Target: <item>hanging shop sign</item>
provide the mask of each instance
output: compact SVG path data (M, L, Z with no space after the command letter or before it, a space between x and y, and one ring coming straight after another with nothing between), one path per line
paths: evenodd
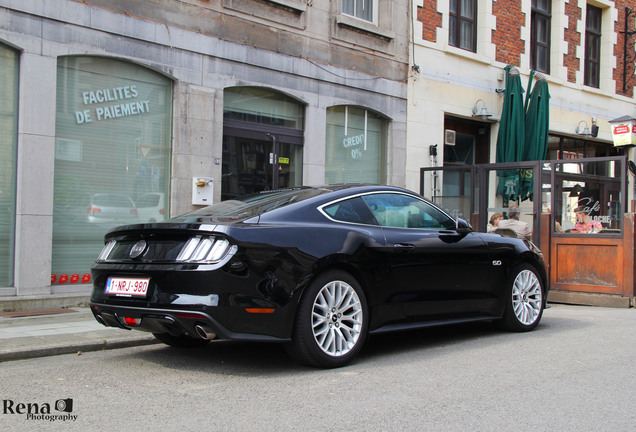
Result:
M636 118L629 116L624 116L619 118L609 121L612 131L613 142L614 146L619 146L636 145Z

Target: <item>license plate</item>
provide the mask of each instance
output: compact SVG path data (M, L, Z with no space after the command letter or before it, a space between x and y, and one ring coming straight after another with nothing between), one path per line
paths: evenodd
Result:
M119 296L127 296L131 297L134 296L145 297L147 293L150 278L122 278L112 277L108 278L105 290L105 294L113 294Z

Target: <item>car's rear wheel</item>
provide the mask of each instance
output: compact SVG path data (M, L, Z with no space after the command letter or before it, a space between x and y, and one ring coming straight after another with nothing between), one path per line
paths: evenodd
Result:
M502 319L500 323L505 329L519 332L532 330L537 326L542 316L544 304L544 290L540 279L534 267L528 264L523 264L516 267L512 273L507 286L507 291L506 308Z
M198 337L194 337L184 334L179 336L175 336L168 333L153 333L153 336L160 341L170 346L182 348L187 348L201 346L206 344L210 341Z
M343 366L349 363L359 352L366 338L368 323L366 298L357 280L348 273L338 270L331 270L317 277L309 286L301 299L297 315L292 342L287 347L289 353L298 361L313 366L330 368Z

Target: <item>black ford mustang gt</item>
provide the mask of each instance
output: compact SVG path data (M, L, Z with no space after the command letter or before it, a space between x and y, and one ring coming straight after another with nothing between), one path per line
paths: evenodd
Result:
M92 269L94 285L90 307L96 319L104 325L152 332L158 340L173 346L194 346L216 339L283 342L294 359L320 368L346 365L360 350L368 334L475 320L494 320L513 332L531 330L539 324L547 298L547 277L541 254L530 242L498 235L473 232L467 222L455 219L415 193L395 187L342 185L273 191L222 202L160 223L128 225L112 229L105 237L105 246Z

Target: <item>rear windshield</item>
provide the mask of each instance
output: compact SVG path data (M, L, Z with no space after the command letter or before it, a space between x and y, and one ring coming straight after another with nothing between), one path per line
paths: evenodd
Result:
M209 217L221 220L232 220L245 219L259 215L275 209L284 207L290 204L295 203L329 192L329 189L317 188L295 188L285 190L269 191L220 202L186 214L174 218L171 220L186 221L195 221L201 218Z

